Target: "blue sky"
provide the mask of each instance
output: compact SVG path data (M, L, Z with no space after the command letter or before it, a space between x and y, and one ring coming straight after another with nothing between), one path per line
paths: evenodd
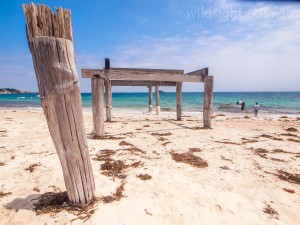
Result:
M111 67L130 67L183 69L187 72L205 67L210 67L210 74L215 76L215 91L300 91L300 5L295 2L261 1L215 0L143 0L81 1L50 0L52 1L33 1L33 2L47 5L54 9L56 5L71 9L75 52L79 78L81 75L81 68L103 68L105 56L111 58ZM31 1L5 0L0 0L0 88L7 87L36 91L37 84L30 54L27 43L25 29L25 20L22 10L21 3L27 3ZM182 91L203 91L202 84L185 83ZM90 92L90 79L80 79L82 92ZM114 91L145 91L145 88L114 87ZM172 87L163 89L173 91Z

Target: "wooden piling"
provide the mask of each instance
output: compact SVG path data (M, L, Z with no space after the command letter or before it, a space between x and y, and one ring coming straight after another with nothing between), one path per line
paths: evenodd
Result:
M203 115L203 120L204 128L211 128L211 123L212 107L213 93L214 77L212 76L205 76L204 81L204 96Z
M83 119L79 81L76 68L72 37L72 32L70 11L57 8L55 16L51 11L51 9L43 5L36 6L32 3L22 5L26 20L26 28L29 47L31 52L41 98L41 103L47 122L49 130L61 163L66 187L69 200L74 203L83 205L89 203L95 199L95 187L92 169L89 154Z
M152 112L152 94L153 96L152 91L152 86L150 86L148 87L149 91L149 112Z
M112 104L112 88L111 81L109 80L105 80L105 86L106 102L106 120L107 122L111 122L111 118Z
M93 127L92 136L95 138L100 137L104 137L105 132L104 131L104 79L100 78L92 78L91 81L92 87L91 85L92 93L92 102L93 122Z
M176 106L177 110L177 120L179 120L180 122L182 115L182 82L177 82L176 89L176 98L177 108Z
M159 86L155 86L156 100L156 115L159 115L160 113L160 101L159 90Z

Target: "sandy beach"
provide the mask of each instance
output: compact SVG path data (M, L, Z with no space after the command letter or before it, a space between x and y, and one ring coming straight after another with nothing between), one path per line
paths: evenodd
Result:
M264 224L300 224L300 195L300 115L260 115L257 119L251 114L214 113L212 124L213 129L202 129L202 113L183 113L183 121L176 121L175 113L170 112L159 115L132 111L113 111L113 122L105 124L107 138L102 140L91 139L89 135L92 129L92 110L84 110L84 118L86 131L96 186L96 196L100 199L84 224ZM47 192L61 192L65 190L61 166L48 130L45 117L41 110L28 110L0 109L0 224L82 224L84 220L65 210L55 213L47 213L37 215L33 205L41 195ZM124 167L118 174L112 174L105 170L103 165L108 162L116 162L123 163Z

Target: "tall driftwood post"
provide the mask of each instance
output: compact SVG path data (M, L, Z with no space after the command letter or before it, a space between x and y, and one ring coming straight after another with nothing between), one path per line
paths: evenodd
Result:
M147 87L149 88L149 112L152 112L152 94L153 96L152 91L152 86Z
M203 118L204 128L211 128L211 121L212 109L213 91L213 85L214 77L212 76L205 76L204 81L204 97L203 114Z
M99 137L104 137L104 88L104 79L100 78L92 78L91 80L92 98L92 102L93 122L93 128L92 135L94 138Z
M160 113L160 101L159 90L159 86L155 86L156 100L156 115L159 115Z
M106 102L106 120L107 122L111 122L111 118L112 104L112 90L111 81L109 80L105 80L105 86Z
M36 6L32 3L27 5L23 3L23 9L26 20L26 28L29 47L31 52L41 98L41 102L51 136L53 141L61 163L66 187L68 195L70 201L82 205L91 202L95 197L95 187L92 169L88 149L87 140L84 127L79 82L76 69L72 37L72 29L71 24L70 11L57 8L55 16L51 11L51 9L43 5Z
M177 111L177 120L181 120L182 114L182 82L177 82L176 87L176 95Z

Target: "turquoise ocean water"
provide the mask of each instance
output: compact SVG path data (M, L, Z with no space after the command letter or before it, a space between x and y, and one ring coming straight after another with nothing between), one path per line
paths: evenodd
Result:
M214 111L235 112L239 112L240 110L236 103L237 101L241 100L246 102L246 111L251 111L254 104L258 101L262 112L271 113L300 114L300 92L214 92L213 109ZM117 108L146 109L148 106L148 93L113 93L113 108ZM12 94L8 95L4 94L0 94L0 107L31 108L36 108L40 107L40 99L38 94ZM182 94L183 110L190 112L202 111L203 103L203 93L189 92L185 92ZM176 93L168 92L160 93L160 103L162 111L176 111ZM91 93L82 93L82 101L83 107L91 107ZM155 92L153 95L153 106L155 106Z

